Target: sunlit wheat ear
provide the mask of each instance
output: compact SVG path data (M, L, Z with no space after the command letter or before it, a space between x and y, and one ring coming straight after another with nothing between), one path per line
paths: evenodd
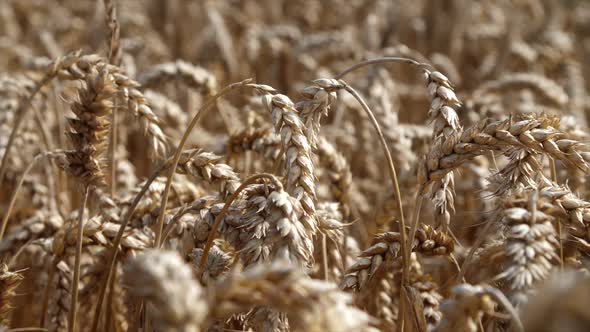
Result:
M313 262L313 245L312 236L317 231L314 224L307 224L303 221L304 211L299 201L281 188L276 188L267 194L265 189L259 186L247 194L241 223L238 227L244 231L243 241L238 242L239 255L246 266L254 264L278 260L286 261L303 269L309 268ZM264 228L268 229L261 233Z
M85 81L85 87L79 90L78 100L72 102L71 109L75 116L67 119L70 127L68 135L74 149L66 152L68 163L67 169L73 176L77 178L86 186L102 187L105 183L104 164L104 154L107 148L110 123L109 117L113 107L113 98L117 90L111 77L103 66L91 72Z
M51 301L52 305L49 307L49 311L51 324L56 330L66 331L68 328L68 315L72 309L71 302L72 271L70 267L64 260L57 262L56 271L56 284Z
M315 223L314 220L316 197L315 188L314 167L311 157L311 147L304 131L305 127L297 112L293 103L287 96L278 94L276 95L267 95L263 96L263 103L271 114L276 133L281 135L282 142L285 155L286 191L301 201L305 214L306 223Z
M345 157L329 142L325 138L320 137L317 147L317 153L320 160L320 164L324 166L329 173L329 176L331 183L330 189L335 199L340 203L339 206L342 212L344 220L347 220L350 214L350 198L353 188L352 174L348 163Z
M177 172L182 174L186 174L197 179L201 179L210 183L219 183L221 192L224 197L228 197L235 192L240 185L240 179L238 174L229 166L221 161L222 157L206 151L193 150L184 153L179 161Z
M204 284L209 284L217 280L225 274L229 270L232 257L227 253L222 250L217 246L213 246L210 251L208 255L207 261L204 272L201 279ZM194 263L194 269L198 268L198 265L201 260L203 252L203 249L197 248L190 254L190 256Z
M512 302L517 306L527 302L529 295L533 290L535 284L547 278L553 268L557 265L559 258L557 251L559 244L552 217L538 210L538 196L537 192L530 192L528 206L524 207L514 207L506 209L503 214L503 221L508 228L504 245L506 258L505 266L502 272L496 278L505 280L509 289L507 292Z
M352 305L350 295L342 292L333 284L318 280L310 279L298 269L285 262L279 260L271 264L258 264L240 273L232 270L226 277L216 284L211 294L210 308L213 316L222 317L256 306L265 306L286 313L289 318L289 324L296 331L375 331L371 325L375 322L373 318ZM270 312L261 311L260 315L269 316Z
M153 159L160 160L166 155L167 147L167 140L159 124L159 120L150 107L149 102L143 93L139 89L141 85L120 71L112 73L118 91L126 102L120 108L130 112L139 120L139 124L145 135L149 139L148 148L148 152Z
M462 134L442 142L435 142L429 152L421 176L427 179L425 188L432 193L436 193L437 184L441 181L446 181L446 175L462 163L490 150L501 150L509 157L510 161L499 173L502 177L493 177L492 192L500 195L509 189L520 184L532 186L534 181L533 176L537 174L542 177L541 166L537 156L546 155L584 171L589 171L588 160L590 154L585 151L589 148L583 143L569 138L567 134L557 129L559 119L543 114L525 114L506 120L494 121L484 120L464 130Z
M203 290L199 284L194 278L191 268L186 264L176 252L149 250L128 262L124 267L125 283L133 296L145 299L156 329L164 331L201 331L201 323L205 320L207 312L207 306L204 300Z
M322 116L327 116L331 106L335 101L337 97L337 91L343 89L342 85L335 79L319 79L313 81L313 84L304 88L300 94L306 99L299 102L295 105L304 123L306 128L305 132L311 146L315 147L318 141L320 130L320 121Z

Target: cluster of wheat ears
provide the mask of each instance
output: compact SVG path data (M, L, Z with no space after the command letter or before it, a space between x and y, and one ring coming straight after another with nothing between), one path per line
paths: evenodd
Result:
M590 2L579 0L299 0L149 0L1 0L0 9L0 331L141 331L145 332L252 331L404 332L555 331L590 331L590 192L586 177L590 170L589 117Z

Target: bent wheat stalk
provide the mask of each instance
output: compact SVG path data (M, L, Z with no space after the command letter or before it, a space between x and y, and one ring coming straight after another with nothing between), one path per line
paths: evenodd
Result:
M389 173L395 193L400 216L400 230L402 245L402 249L404 265L404 274L407 278L409 275L409 265L406 263L409 262L409 254L404 215L400 189L395 166L389 148L379 125L371 110L359 94L352 87L342 80L338 81L343 85L345 90L351 94L359 103L368 116L379 137L380 143L387 160L387 164Z
M71 307L68 325L68 332L74 332L76 324L78 308L78 293L80 278L81 254L82 250L84 225L84 214L89 193L89 186L85 185L83 191L83 199L79 211L78 227L77 231L76 248L74 271L71 293Z
M164 217L172 182L173 175L176 171L181 154L190 134L204 113L214 105L216 100L233 90L240 88L247 85L251 82L251 79L247 79L240 82L234 83L227 86L214 96L207 101L195 115L189 124L182 137L176 149L168 175L166 185L160 206L160 210L157 222L156 236L154 244L154 248L158 248L160 246L164 225Z

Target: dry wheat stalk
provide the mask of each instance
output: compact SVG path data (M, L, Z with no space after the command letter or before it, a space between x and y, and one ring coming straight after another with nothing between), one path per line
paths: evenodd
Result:
M122 51L120 43L120 26L117 17L117 13L115 4L114 0L103 0L104 5L105 9L105 23L109 29L108 44L109 48L108 57L109 63L111 63L118 66L121 63Z

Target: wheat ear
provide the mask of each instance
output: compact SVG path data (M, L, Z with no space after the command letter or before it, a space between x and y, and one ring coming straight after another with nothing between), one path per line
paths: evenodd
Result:
M239 188L228 198L219 214L215 219L205 245L197 271L197 275L200 279L204 271L209 251L213 244L214 239L216 238L219 226L224 218L233 202L245 188L260 179L267 179L277 188L283 189L282 184L278 181L274 175L266 173L261 173L252 176L242 182Z

